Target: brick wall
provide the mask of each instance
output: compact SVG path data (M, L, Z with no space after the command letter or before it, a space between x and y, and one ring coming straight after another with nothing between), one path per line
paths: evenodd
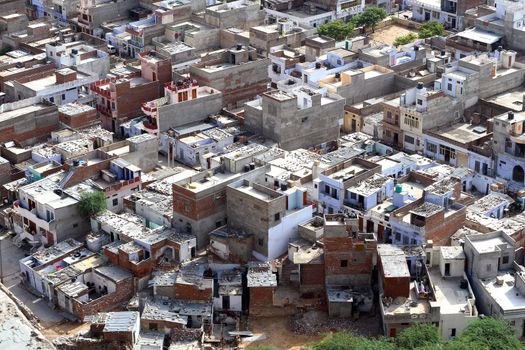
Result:
M109 163L117 157L114 157L107 159L92 165L88 165L80 166L73 168L66 164L66 170L68 171L73 169L74 173L70 179L69 179L65 185L65 187L69 187L77 184L100 173L100 171L105 169L109 169Z
M249 288L250 298L250 305L249 307L250 315L257 315L260 311L268 308L273 306L273 302L274 288L272 287L253 287Z
M394 298L399 297L403 297L407 298L409 296L410 288L410 277L400 277L386 278L386 276L383 280L383 288L385 296Z
M63 123L73 128L79 128L93 124L94 122L98 120L96 109L93 109L88 111L76 114L77 115L70 115L59 112L59 120Z
M85 316L95 314L99 312L104 312L112 310L120 304L129 301L134 293L133 280L131 277L118 283L116 287L116 292L105 295L91 302L85 304L81 303L75 299L72 300L74 315L80 319L84 319Z
M185 284L175 284L175 297L178 299L191 300L195 300L208 301L212 299L213 293L213 289L199 289L197 286Z
M194 220L199 220L213 215L221 211L226 210L226 183L225 186L217 189L215 192L203 198L197 199L196 194L188 190L181 186L173 185L173 211Z
M355 241L350 237L324 237L324 259L326 283L328 284L345 285L350 284L354 286L369 286L371 278L371 272L373 268L373 263L377 245L376 242L370 242L366 244L360 241Z
M465 224L466 216L466 208L462 208L452 215L443 219L443 220L438 223L432 225L426 224L426 240L432 240L434 244L438 246L449 245L450 243L450 237Z
M324 285L325 281L324 264L302 264L300 267L300 282L301 286L306 285Z

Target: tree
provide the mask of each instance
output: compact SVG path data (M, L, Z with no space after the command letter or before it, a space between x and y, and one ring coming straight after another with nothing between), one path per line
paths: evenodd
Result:
M437 327L430 324L420 323L422 324L416 324L410 327L403 330L395 340L396 344L399 348L406 349L435 348L435 346L441 342L439 333Z
M458 349L462 348L488 350L521 350L525 349L523 345L516 337L514 333L515 328L507 322L488 317L471 323L460 336L454 341L452 343L450 349ZM455 343L460 344L457 347ZM446 347L447 350L450 348Z
M317 31L317 34L325 36L332 38L337 41L342 41L347 37L351 35L354 29L354 25L351 23L346 23L341 20L336 20L325 24L321 25Z
M81 193L79 204L78 202L80 214L84 217L88 218L106 209L106 197L104 193L96 191L97 192L87 192Z
M387 17L387 13L384 9L376 7L368 7L361 13L353 17L352 20L353 24L357 27L371 28L374 33L375 30L375 26L380 22Z
M409 34L402 36L396 38L393 43L394 46L397 47L401 45L405 45L417 39L417 35L413 33L409 33Z
M419 38L423 39L435 36L443 36L445 35L445 31L444 26L442 23L435 21L428 21L423 24L420 29L419 34Z
M357 336L350 332L338 332L328 336L319 342L312 344L309 348L313 350L396 350L395 345L384 339L376 339Z

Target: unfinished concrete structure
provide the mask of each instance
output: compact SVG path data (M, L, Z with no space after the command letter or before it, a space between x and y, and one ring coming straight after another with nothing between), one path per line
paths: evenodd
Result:
M329 315L334 316L345 316L350 317L356 308L360 311L370 311L372 304L372 297L369 291L371 285L372 275L377 262L376 250L377 242L373 234L359 233L357 215L334 214L325 216L323 241L324 247L325 282L327 287L329 306ZM345 293L350 296L351 302L342 303L340 295ZM341 293L338 298L337 291Z
M53 104L43 100L39 97L33 98L11 103L3 104L1 110L2 119L0 126L1 135L0 142L16 141L22 144L32 144L38 141L45 139L49 133L59 128L58 119L57 106Z
M140 61L141 67L140 71L135 70L130 74L125 71L123 75L116 78L108 78L92 83L89 89L97 95L97 106L104 128L120 134L122 131L120 125L134 117L139 116L142 112L141 108L143 103L159 98L164 93L163 84L171 81L171 60L160 56L154 52L144 52L140 54Z
M226 188L230 184L241 179L253 180L261 178L265 172L266 167L255 167L244 173L232 173L217 171L204 171L173 184L173 226L185 232L190 233L196 236L198 248L201 248L207 245L209 240L208 233L217 228L226 224L227 212L227 192Z
M280 90L264 93L261 99L255 100L245 104L245 123L250 130L278 142L281 148L288 150L311 147L337 139L339 135L339 122L343 117L344 99L338 95L305 87L298 87L289 91Z
M211 115L218 113L222 109L223 101L221 92L207 86L199 86L198 82L191 77L164 84L164 97L151 101L147 102L142 105L142 110L148 117L148 121L144 123L144 128L149 132L164 132L172 128L178 127L183 125L201 121Z
M228 226L254 235L255 241L253 254L257 259L265 261L274 259L286 252L288 248L288 240L297 237L297 225L311 218L312 214L312 208L306 201L306 190L297 187L287 188L283 186L279 192L255 183L250 183L247 179L229 185L227 189L227 206Z
M516 184L519 189L525 185L525 168L524 164L525 156L525 136L524 131L525 112L517 113L510 111L493 118L493 140L492 147L497 156L495 169L497 175Z
M270 61L266 58L259 58L255 49L251 47L244 46L240 44L230 49L223 49L209 53L205 56L201 58L201 62L191 66L189 72L191 77L196 80L200 85L207 86L222 92L223 96L223 105L226 107L240 107L245 102L250 100L266 91L269 80L267 74L267 67Z

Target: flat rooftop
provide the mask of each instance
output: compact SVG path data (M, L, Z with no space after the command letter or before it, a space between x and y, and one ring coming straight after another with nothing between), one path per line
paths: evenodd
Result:
M0 113L0 123L7 121L11 119L26 115L31 113L40 111L45 109L50 108L50 105L38 103L39 104L36 104L20 108L15 109L10 111Z
M409 213L412 213L416 215L425 217L429 217L438 213L444 209L440 206L429 202L425 202L420 205L416 207L409 211Z
M525 87L521 86L513 90L504 92L504 93L493 96L485 100L489 102L503 107L509 110L513 110L517 112L521 112L523 107L523 97L525 94Z
M269 189L268 192L264 192L256 188L255 188L248 184L243 183L242 185L233 187L237 190L257 199L268 202L273 200L282 196L280 193L273 191Z
M501 193L491 193L479 199L470 206L469 205L468 210L483 214L503 204L510 204L515 201L509 196Z
M76 103L69 103L59 107L59 112L67 115L71 115L71 116L86 112L95 110L95 108L91 107L92 106Z
M469 309L470 305L468 305L467 300L474 298L470 294L468 289L461 289L460 284L464 277L452 277L442 278L439 267L433 267L428 270L428 273L433 283L435 292L434 295L440 307L440 314L463 314Z
M329 178L345 181L350 179L363 172L364 171L368 170L363 166L357 163L354 163L345 168L338 171L332 174L328 175Z
M480 253L489 253L499 251L499 246L504 246L508 249L512 249L513 247L503 236L499 235L494 237L478 240L470 240L475 249Z
M416 315L415 317L411 316L411 318L417 318L417 315L425 314L429 314L431 309L429 300L423 299L419 299L417 294L415 285L416 281L412 281L411 285L409 298L398 297L388 303L385 302L385 299L382 300L385 315Z
M469 143L475 141L484 137L490 134L484 126L478 126L466 123L458 123L451 126L436 129L432 129L432 133L437 134L444 138L450 139L462 143Z
M487 294L489 294L497 303L504 312L508 311L525 310L525 299L515 286L515 276L512 275L516 272L506 271L508 272L499 272L497 278L503 281L501 285L496 282L496 278L482 280L481 283Z

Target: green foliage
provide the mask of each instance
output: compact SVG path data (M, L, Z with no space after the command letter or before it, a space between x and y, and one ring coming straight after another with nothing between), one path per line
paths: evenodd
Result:
M445 31L444 26L442 23L435 21L428 21L423 24L420 29L419 34L419 38L423 39L426 38L432 37L437 35L439 36L443 36L445 35Z
M384 338L376 339L358 336L350 332L340 332L329 335L319 342L311 344L304 349L311 350L525 350L524 346L513 333L515 329L505 322L491 318L487 318L472 322L463 333L453 340L447 341L442 341L437 327L430 324L417 324L400 332L397 338L384 339Z
M465 348L469 346L476 349L501 350L521 350L525 349L524 345L517 339L514 333L515 329L506 322L492 318L487 318L471 323L456 341L459 344Z
M384 9L376 7L368 7L361 13L351 18L353 23L357 28L362 26L366 28L370 28L374 31L376 25L388 16L387 12Z
M417 39L417 35L413 33L409 33L409 34L402 36L396 38L393 43L394 46L397 47L401 45L405 45Z
M98 192L85 192L80 195L80 200L78 204L80 213L83 217L90 217L106 209L106 197L104 193L96 191Z
M386 339L376 339L357 336L350 332L339 332L328 336L320 342L311 345L309 349L316 350L395 350L395 346Z
M428 347L430 349L435 349L435 346L439 344L441 341L439 333L437 327L430 324L415 324L414 326L404 329L398 336L395 340L396 344L398 348L407 349L419 349L424 347Z
M316 32L320 35L329 37L334 39L337 41L342 41L347 37L351 35L354 29L354 25L351 23L346 23L341 20L337 20L321 25Z

